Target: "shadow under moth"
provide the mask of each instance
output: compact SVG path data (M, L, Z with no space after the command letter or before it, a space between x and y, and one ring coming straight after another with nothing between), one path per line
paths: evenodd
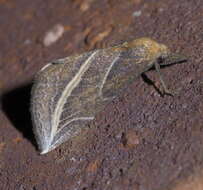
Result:
M44 66L36 75L31 94L31 113L33 125L33 129L40 152L44 154L54 149L62 143L80 132L80 129L84 127L89 121L94 119L95 115L103 109L113 99L121 94L129 85L134 80L143 73L154 67L156 70L165 93L170 94L161 75L160 66L164 65L168 65L185 61L185 57L180 55L171 53L166 46L148 38L140 38L117 46L104 49L95 50L78 55L72 56L57 60Z

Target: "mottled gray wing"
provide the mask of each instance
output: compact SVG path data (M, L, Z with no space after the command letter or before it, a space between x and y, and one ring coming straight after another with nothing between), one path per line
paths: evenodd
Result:
M73 56L59 60L55 63L47 64L37 75L32 89L31 106L31 110L33 125L33 129L40 149L42 154L48 152L56 147L78 132L87 122L93 119L95 115L101 108L103 104L104 98L102 95L102 90L111 68L119 58L119 53L109 53L107 48L104 50L98 50L86 53L79 56Z

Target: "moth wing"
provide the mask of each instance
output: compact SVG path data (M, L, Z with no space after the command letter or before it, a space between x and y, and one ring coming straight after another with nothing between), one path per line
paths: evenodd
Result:
M78 56L73 56L59 60L54 63L47 64L37 75L32 89L31 106L31 112L33 124L33 130L40 150L42 154L48 152L79 132L82 127L86 125L88 121L93 120L95 115L103 106L103 100L101 96L101 86L112 62L116 59L118 55L114 54L109 55L106 49L86 53Z

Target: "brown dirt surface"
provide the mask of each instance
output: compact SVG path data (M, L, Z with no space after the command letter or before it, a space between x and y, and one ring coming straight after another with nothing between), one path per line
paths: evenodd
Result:
M43 1L39 0L0 0L0 90L1 98L0 121L0 190L111 190L203 190L203 184L203 48L203 1L199 0L154 0L150 1L146 0L56 0ZM161 88L156 72L151 70L134 82L128 89L121 98L116 99L109 105L78 135L46 155L39 155L33 135L29 112L30 92L33 77L38 70L48 62L60 58L92 49L110 46L144 36L152 38L169 46L172 50L188 56L187 63L162 68L162 72L169 88L176 92L174 97L167 96L161 97L150 81L159 89ZM63 27L57 38L46 47L43 43L44 37L55 25L62 25Z

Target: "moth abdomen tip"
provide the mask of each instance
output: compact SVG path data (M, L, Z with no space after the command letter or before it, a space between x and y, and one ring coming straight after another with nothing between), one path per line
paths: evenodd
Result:
M40 155L45 154L51 151L52 150L51 146L52 147L50 142L52 142L50 140L41 138L41 140L39 144L38 145L38 149L40 153Z
M48 153L50 150L50 148L48 147L44 149L40 149L40 155L42 155Z
M43 150L40 152L40 156L41 155L45 154L49 152L49 150Z

